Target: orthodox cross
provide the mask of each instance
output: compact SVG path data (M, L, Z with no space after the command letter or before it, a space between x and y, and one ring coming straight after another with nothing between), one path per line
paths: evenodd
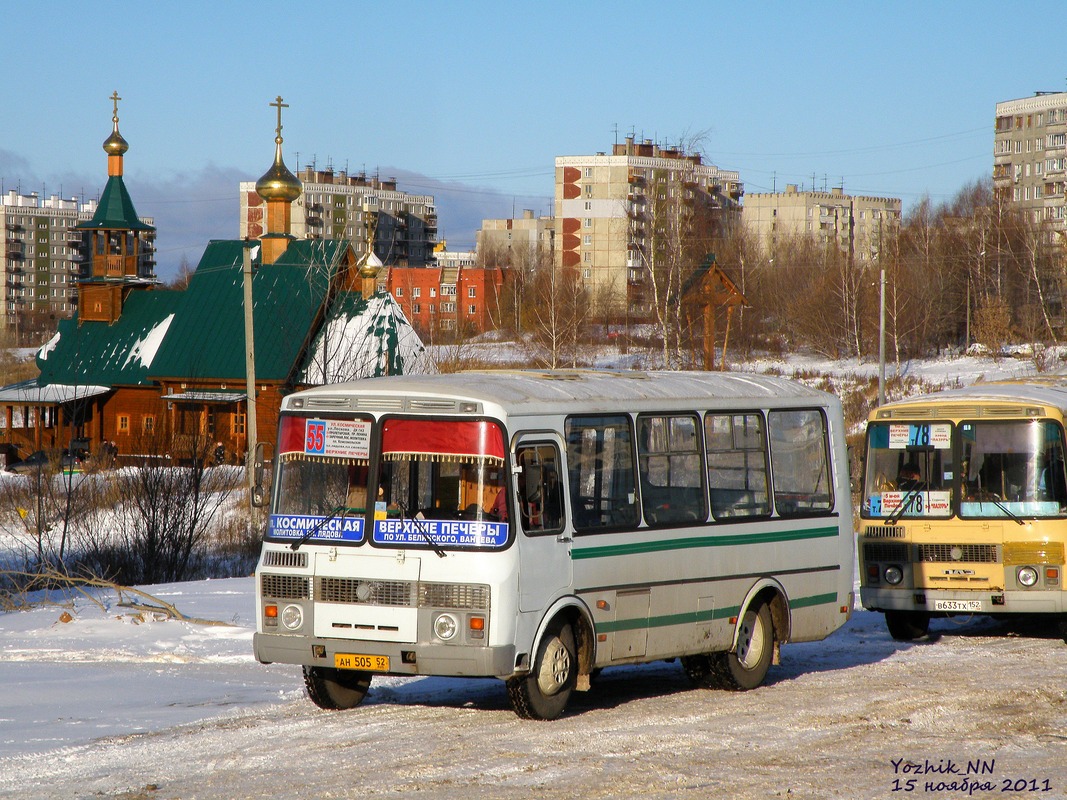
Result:
M113 121L118 123L118 115L117 113L118 103L122 98L118 96L116 89L110 98L113 102Z
M276 130L276 135L280 140L281 136L282 125L281 118L281 109L289 107L288 105L282 102L283 98L279 95L273 103L269 104L270 105L277 108L277 116L278 120Z

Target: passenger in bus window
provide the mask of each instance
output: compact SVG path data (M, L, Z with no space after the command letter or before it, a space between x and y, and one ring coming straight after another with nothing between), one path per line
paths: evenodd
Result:
M900 491L907 491L918 488L922 483L920 471L918 465L912 461L902 466L898 474L897 484Z

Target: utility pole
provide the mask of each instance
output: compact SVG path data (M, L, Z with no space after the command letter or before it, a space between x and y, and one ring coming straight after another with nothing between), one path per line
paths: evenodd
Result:
M257 438L255 368L252 279L253 275L251 249L258 244L246 238L243 249L243 292L245 347L247 408L246 431L247 444L246 467L250 503L255 493L255 476L254 463Z
M881 405L885 403L885 314L886 304L885 300L886 282L885 268L880 271L880 315L879 338L879 371L878 394L878 404Z

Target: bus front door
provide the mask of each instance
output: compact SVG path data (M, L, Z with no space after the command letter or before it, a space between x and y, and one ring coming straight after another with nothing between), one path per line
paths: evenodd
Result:
M569 591L571 584L570 536L564 496L565 484L562 457L563 448L561 438L554 434L543 433L521 436L515 448L515 498L520 525L519 608L520 612L532 612L546 608L555 598Z

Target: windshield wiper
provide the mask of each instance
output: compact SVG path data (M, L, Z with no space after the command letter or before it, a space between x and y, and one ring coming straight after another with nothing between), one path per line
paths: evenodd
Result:
M400 511L402 522L409 519L414 525L416 529L421 536L430 546L439 558L445 558L447 554L433 538L423 524L423 521L418 516L409 518L407 514L407 508L402 502L398 501L396 503Z
M887 519L887 524L893 525L897 524L902 516L911 506L927 484L923 482L908 491L900 505Z
M1024 521L1018 516L1004 505L1000 500L991 498L980 502L989 502L993 504L1003 511L1005 514L1021 526L1025 526Z
M334 509L316 525L305 533L301 538L297 540L290 545L290 550L297 551L299 547L308 541L326 525L330 520L334 519L337 515L346 510L346 505L342 503Z

